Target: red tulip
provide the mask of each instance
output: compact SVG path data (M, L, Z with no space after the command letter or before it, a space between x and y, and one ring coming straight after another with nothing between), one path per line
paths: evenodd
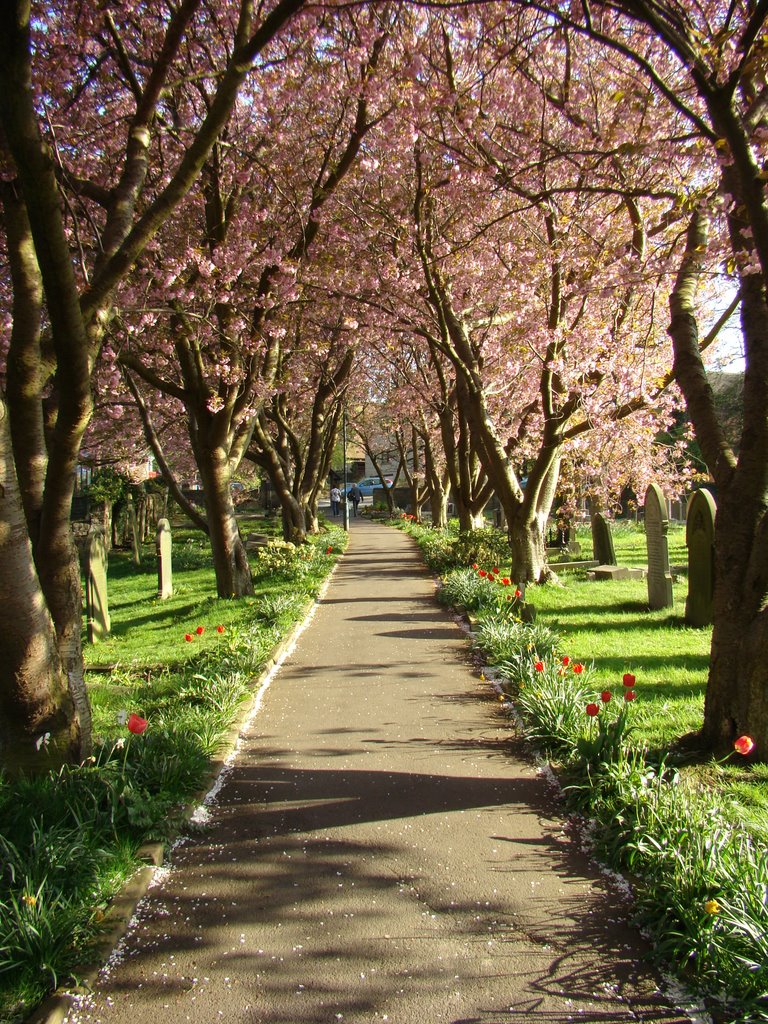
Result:
M225 632L225 627L222 625L218 625L216 628L217 633L222 634Z
M480 571L479 569L479 575L480 577L485 578L487 575L486 571L481 569Z
M573 669L574 673L579 674L583 673L584 669L583 665L579 663L578 663L573 666Z
M536 661L534 667L537 672L543 672L544 670L544 665L542 661Z
M193 638L192 634L188 633L186 633L184 637L185 641L190 642L194 639Z
M518 587L515 591L515 597L519 599L520 598L522 597L522 592Z
M613 698L611 692L606 690L601 693L600 696L601 701L606 704Z
M499 574L500 570L496 567L495 566L492 570L492 573L495 574Z
M623 677L622 682L624 686L630 688L634 687L636 682L636 678L634 674L630 673L626 673Z
M596 703L591 703L586 706L586 714L591 717L595 717L599 714L600 708Z
M562 658L562 662L563 666L567 667L570 663L571 660L569 656L565 656Z
M204 632L204 627L202 626L198 626L195 631L198 636L202 635Z
M636 692L633 690L626 690L625 693L625 701L630 702L636 700Z
M126 725L127 728L131 733L139 735L145 731L148 725L148 721L135 713L131 713L127 720Z
M742 735L734 743L734 749L739 753L745 756L749 754L755 747L755 742L749 735Z

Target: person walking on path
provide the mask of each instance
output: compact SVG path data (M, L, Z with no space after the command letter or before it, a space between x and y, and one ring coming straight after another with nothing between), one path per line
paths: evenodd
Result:
M347 497L349 501L351 501L353 508L353 516L357 517L359 504L362 499L362 494L356 483L353 483L347 492Z
M687 1024L687 1018L664 999L643 960L644 946L638 933L626 926L623 898L566 837L549 784L518 743L468 658L466 636L450 614L435 602L433 581L409 536L363 519L295 649L260 693L258 710L243 728L240 749L213 789L194 833L173 849L172 863L141 903L131 931L93 990L68 1019L71 1024L212 1024L374 1024L491 1024L586 1021L608 1024Z
M337 517L340 512L341 492L338 486L334 485L330 490L330 503L332 516Z

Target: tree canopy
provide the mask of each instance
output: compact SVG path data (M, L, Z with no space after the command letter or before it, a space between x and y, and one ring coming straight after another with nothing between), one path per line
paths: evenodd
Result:
M51 758L78 758L88 747L88 707L82 672L79 570L68 521L81 446L115 448L115 434L141 435L181 502L180 478L192 468L203 481L206 508L189 512L209 534L220 596L249 593L249 573L231 501L231 476L246 456L270 477L280 498L287 535L299 540L314 528L344 403L364 435L387 434L400 449L417 505L427 495L439 523L451 488L463 528L472 528L492 492L505 511L513 573L520 582L548 579L543 540L554 499L573 501L575 482L605 505L626 485L640 492L650 480L681 479L684 439L660 445L683 400L718 492L718 592L705 734L714 747L745 731L768 744L768 678L760 664L768 575L764 518L768 491L766 129L767 4L751 0L496 3L427 3L188 0L168 4L38 5L15 0L0 13L0 161L3 220L2 248L0 586L23 578L29 622L4 639L0 734L4 758L28 761L33 737L51 731ZM739 313L746 364L740 443L732 449L708 383L704 354L733 310ZM744 665L734 685L727 667Z

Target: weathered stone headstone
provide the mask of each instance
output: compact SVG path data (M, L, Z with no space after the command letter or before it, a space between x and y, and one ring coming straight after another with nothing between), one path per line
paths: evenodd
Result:
M674 499L669 502L670 515L670 519L674 521L681 522L685 520L686 516L683 500L678 499Z
M686 543L688 550L688 593L686 601L685 616L686 622L694 626L704 626L713 622L714 565L714 537L716 506L714 499L709 491L703 489L695 492L689 499L686 518Z
M169 521L165 518L158 520L156 538L156 548L158 560L158 598L163 599L171 597L173 593L172 574L172 533Z
M616 565L617 563L614 546L609 524L601 513L595 512L591 520L591 527L593 543L593 557L602 566Z
M141 551L136 514L132 498L128 494L126 501L127 516L130 534L134 561L136 565L141 565Z
M649 605L651 609L660 609L673 606L672 579L670 571L667 534L669 523L667 515L667 505L663 493L658 485L652 484L646 489L645 502L645 526L648 562L648 573L647 580Z
M271 535L262 533L252 533L247 536L245 543L245 547L246 551L251 552L257 551L267 545L272 538Z
M97 527L91 527L86 541L85 554L87 641L93 644L110 633L111 626L107 595L107 556L103 531Z

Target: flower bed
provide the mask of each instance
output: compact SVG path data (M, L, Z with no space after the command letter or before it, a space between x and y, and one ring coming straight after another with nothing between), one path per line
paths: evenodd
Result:
M624 672L613 687L597 686L594 665L571 659L561 632L522 620L520 590L493 565L476 564L448 569L441 581L440 600L469 611L473 622L473 643L491 668L486 669L504 710L514 717L519 728L556 767L566 807L586 821L594 854L608 865L632 876L637 920L651 937L654 954L706 997L711 1012L722 1022L768 1021L768 852L760 837L751 835L736 818L728 798L690 778L666 756L650 753L633 721L642 697L643 685L634 672ZM739 737L729 761L749 756L753 745L749 736ZM425 531L408 524L407 528L420 542ZM433 534L426 538L427 551L438 546ZM716 762L709 767L714 773L724 765Z

